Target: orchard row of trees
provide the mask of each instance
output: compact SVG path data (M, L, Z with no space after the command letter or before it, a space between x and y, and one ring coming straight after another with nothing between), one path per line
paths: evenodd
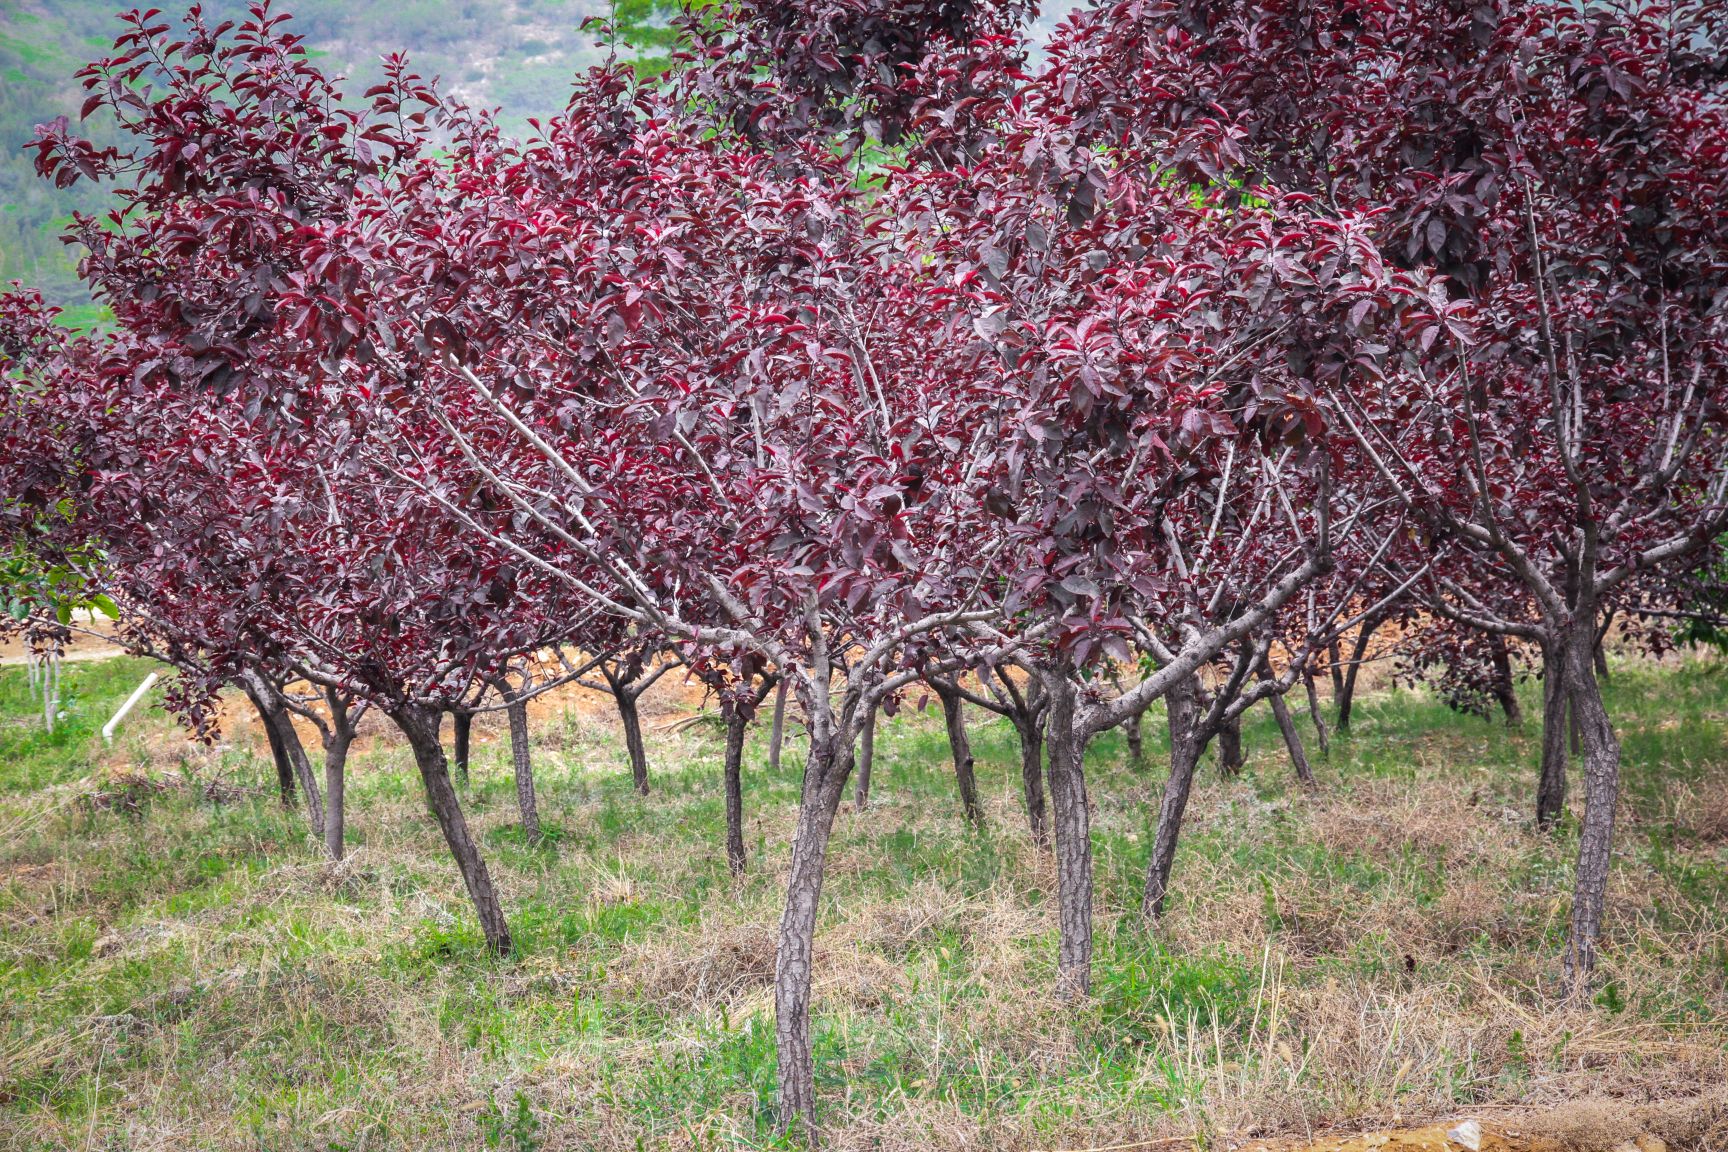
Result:
M964 700L1007 716L1021 737L1029 828L1056 856L1060 995L1086 995L1091 977L1093 869L1084 755L1092 739L1164 702L1173 745L1143 909L1161 912L1189 788L1202 752L1257 701L1270 700L1305 771L1286 695L1300 687L1319 722L1315 675L1353 682L1374 631L1396 620L1455 699L1515 702L1513 661L1528 653L1543 677L1544 754L1533 802L1544 824L1562 815L1569 730L1582 750L1584 808L1565 977L1581 988L1596 961L1612 843L1620 752L1594 663L1611 619L1654 642L1700 602L1728 516L1728 11L1700 0L1565 4L1542 0L1116 0L1076 12L1033 66L1023 0L728 0L685 15L673 69L649 83L616 60L577 79L565 111L515 140L390 57L385 82L354 99L315 67L268 4L237 25L131 12L111 55L84 70L85 114L112 113L123 143L98 147L63 119L38 130L37 169L54 182L108 181L114 210L75 223L84 279L115 316L107 331L74 335L26 288L0 302L0 510L16 554L114 602L125 641L178 667L173 706L204 726L219 688L251 697L332 856L343 850L343 761L360 712L375 709L402 730L491 947L509 952L510 931L441 749L441 717L508 707L525 823L534 819L524 700L574 678L612 690L645 788L635 696L674 661L714 693L728 722L729 860L740 869L745 730L770 696L799 704L809 737L775 981L781 1117L815 1124L809 1021L812 955L829 835L849 782L865 807L874 719L929 686L944 704L966 815L979 819L959 713ZM288 718L298 711L323 735L322 783Z

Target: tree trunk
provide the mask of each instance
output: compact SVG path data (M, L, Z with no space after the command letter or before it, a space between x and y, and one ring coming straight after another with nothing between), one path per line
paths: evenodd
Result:
M1041 849L1049 847L1049 832L1047 824L1044 782L1044 737L1043 726L1035 715L1022 714L1013 717L1020 743L1023 791L1031 835L1036 845Z
M857 776L855 790L855 806L860 812L868 807L873 762L875 726L877 721L878 707L873 705L867 712L860 736L860 747L857 764Z
M726 822L726 847L729 870L735 876L741 875L746 871L747 860L743 834L743 810L741 772L744 748L749 726L749 718L743 709L734 707L726 720L726 737L724 757L724 783Z
M1318 787L1298 731L1283 695L1275 692L1270 697L1270 705L1298 779L1305 788L1312 789Z
M635 789L640 795L647 796L649 791L648 767L637 696L627 688L619 687L614 689L613 694L622 724Z
M803 785L796 836L793 840L786 901L777 948L775 985L776 1039L778 1062L778 1117L783 1128L801 1127L808 1143L815 1147L819 1139L815 1124L816 1102L809 1019L814 938L824 877L825 858L833 823L852 764L850 732L831 732L819 738L813 730Z
M1353 647L1351 660L1344 674L1342 691L1338 698L1338 719L1336 727L1339 732L1349 732L1353 700L1359 670L1365 657L1373 634L1382 622L1378 616L1369 616L1360 624Z
M1310 718L1316 730L1318 746L1323 757L1329 757L1329 734L1320 704L1314 675L1310 669L1303 673L1304 686Z
M1580 836L1569 936L1565 956L1565 974L1569 988L1576 993L1586 987L1596 964L1612 856L1612 843L1619 786L1620 746L1603 701L1593 665L1595 638L1593 614L1585 614L1581 622L1574 624L1567 640L1566 667L1567 692L1583 748L1582 761L1586 792L1586 808Z
M295 805L295 782L294 771L279 731L271 719L268 708L259 695L247 684L243 689L257 711L269 745L276 770L280 801L284 808L292 809Z
M1568 698L1564 660L1556 643L1544 643L1543 651L1542 759L1536 799L1537 827L1546 829L1556 824L1564 812L1567 787L1568 755L1567 740Z
M790 677L782 676L776 689L769 745L769 768L771 772L778 772L780 766L784 737L787 698L790 685Z
M346 714L346 709L339 705L333 708L331 731L324 743L324 768L326 813L324 835L326 851L332 860L342 860L345 854L345 763L354 735Z
M464 786L468 785L470 777L469 770L473 714L465 710L453 709L453 763L457 780Z
M278 745L291 768L292 776L297 781L305 799L309 824L313 835L323 843L326 831L325 809L317 779L287 708L276 686L261 676L253 674L253 681L249 689L267 730L274 733L273 752Z
M1222 723L1217 734L1218 761L1220 776L1225 779L1234 779L1246 764L1242 748L1241 727L1241 718L1239 714Z
M1171 687L1165 697L1171 748L1169 774L1161 802L1155 838L1143 893L1142 914L1148 921L1157 920L1163 912L1182 823L1197 766L1205 744L1204 734L1200 731L1201 719L1197 678L1190 677Z
M1344 670L1342 665L1340 644L1337 639L1333 639L1328 646L1328 669L1330 677L1334 703L1338 704L1342 700L1344 693Z
M1137 769L1144 767L1145 760L1142 725L1143 713L1134 713L1123 722L1124 733L1129 755L1130 765Z
M984 814L978 795L974 770L974 759L965 727L961 698L957 691L939 681L932 681L931 686L938 696L941 704L959 792L965 817L976 828L984 824Z
M510 733L513 768L519 810L524 838L528 843L536 843L542 838L532 764L529 726L526 701L518 699L511 699L506 710Z
M390 714L410 743L430 804L474 904L489 949L498 956L510 953L512 946L510 932L487 869L468 827L452 784L439 735L439 714L417 705L405 705Z
M1516 690L1509 650L1504 638L1497 634L1490 634L1488 639L1493 670L1492 693L1502 709L1508 727L1517 727L1522 725L1522 713Z
M1089 808L1083 768L1085 740L1077 726L1075 685L1063 674L1051 674L1045 684L1049 705L1046 736L1058 882L1059 944L1057 994L1066 999L1089 993L1092 950L1092 908L1093 866L1089 826Z

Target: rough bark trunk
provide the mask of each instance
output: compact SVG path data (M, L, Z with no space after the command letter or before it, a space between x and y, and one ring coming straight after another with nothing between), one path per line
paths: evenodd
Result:
M526 701L512 698L506 710L510 733L513 768L518 804L524 838L530 843L537 843L541 837L541 832L531 754L530 735Z
M1298 731L1283 695L1275 692L1270 698L1269 702L1297 777L1304 787L1310 789L1317 787L1317 783L1308 760Z
M313 835L323 842L326 830L325 809L318 781L286 706L277 688L260 676L256 676L248 690L252 696L267 730L274 733L273 750L279 745L304 796L309 823Z
M785 1129L801 1128L807 1141L814 1147L820 1139L815 1124L816 1102L809 1019L814 938L824 877L825 858L836 814L852 764L850 733L831 733L821 739L813 732L803 785L797 829L792 847L786 903L777 947L775 989L778 1102L779 1121Z
M984 813L978 796L974 766L974 759L965 727L961 696L951 687L939 681L930 684L940 701L964 814L969 823L980 828L984 822Z
M277 727L272 721L267 707L256 692L248 686L243 689L256 710L267 738L276 772L280 801L285 808L292 809L294 805L295 780L294 771Z
M876 706L872 706L866 715L860 736L855 793L855 804L858 810L863 811L868 806L873 764L875 728L877 720L878 710Z
M1366 655L1372 636L1382 622L1377 616L1369 616L1360 625L1353 645L1351 660L1344 674L1342 689L1337 701L1338 717L1336 728L1340 732L1349 731L1358 672Z
M1125 739L1128 749L1130 765L1136 769L1144 767L1145 760L1142 723L1143 713L1135 713L1126 719L1123 724Z
M1517 727L1522 725L1522 710L1517 696L1515 680L1513 674L1509 649L1504 638L1496 634L1490 634L1489 642L1493 673L1492 693L1502 709L1508 727Z
M630 763L634 788L642 796L650 794L648 767L637 696L629 690L621 687L614 689L613 694L624 732L626 748Z
M1201 720L1197 679L1189 678L1173 686L1164 697L1170 736L1170 770L1161 802L1156 832L1143 893L1142 914L1148 921L1157 920L1163 912L1183 818L1197 767L1205 744L1204 734L1200 731Z
M729 870L735 876L742 875L748 867L743 835L743 810L741 776L743 755L749 724L749 717L738 708L726 719L726 738L724 758L724 782L726 821L726 847Z
M1543 650L1542 757L1536 799L1536 816L1538 827L1546 829L1556 824L1565 810L1568 764L1567 729L1569 707L1564 660L1556 644L1545 644Z
M1328 644L1328 669L1331 682L1332 694L1335 704L1341 701L1344 693L1344 671L1341 659L1341 651L1339 641L1335 639Z
M332 720L332 730L324 743L324 770L326 815L324 829L325 849L332 860L342 860L345 854L345 763L354 733L339 710Z
M784 737L787 697L790 686L790 678L782 677L776 689L769 744L769 768L771 772L777 772L780 766Z
M1304 672L1303 678L1306 697L1310 718L1316 730L1318 746L1323 757L1329 757L1329 734L1321 707L1313 672L1309 670Z
M470 777L469 768L473 714L465 710L456 709L452 711L453 727L453 763L457 780L464 786L468 785Z
M1586 986L1596 964L1612 856L1612 843L1619 786L1620 745L1602 699L1593 664L1595 637L1593 616L1587 614L1567 637L1566 668L1567 690L1582 746L1582 767L1585 779L1586 807L1580 835L1569 936L1565 956L1565 974L1569 987L1577 992Z
M497 955L509 954L512 944L510 932L484 861L470 833L451 779L439 736L439 714L416 705L406 705L389 714L407 738L415 758L429 802L473 902L489 949Z
M1036 845L1041 848L1049 848L1049 834L1047 821L1044 782L1044 738L1043 725L1036 715L1022 714L1014 718L1021 749L1022 784L1030 831Z
M1221 777L1227 779L1237 777L1245 764L1242 746L1240 713L1221 725L1217 734L1218 764Z
M1070 998L1087 994L1090 988L1092 945L1092 908L1093 866L1089 826L1089 808L1083 768L1085 739L1076 723L1076 689L1066 676L1057 675L1046 681L1049 709L1046 736L1058 882L1059 949L1058 954L1058 996Z

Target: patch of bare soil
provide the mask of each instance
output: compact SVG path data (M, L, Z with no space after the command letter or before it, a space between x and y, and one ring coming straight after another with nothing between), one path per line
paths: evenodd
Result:
M1235 1152L1717 1152L1728 1147L1728 1086L1694 1097L1641 1105L1608 1099L1583 1099L1537 1113L1469 1116L1416 1128L1373 1131L1308 1140L1251 1141L1231 1144Z

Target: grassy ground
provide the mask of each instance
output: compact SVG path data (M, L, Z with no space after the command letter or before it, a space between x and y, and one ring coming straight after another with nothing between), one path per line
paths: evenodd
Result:
M1217 1146L1225 1134L1421 1116L1599 1092L1654 1099L1718 1082L1728 1070L1728 669L1700 663L1617 667L1610 700L1625 737L1627 787L1609 912L1606 971L1595 1003L1563 1009L1549 1000L1564 929L1574 829L1540 837L1528 822L1536 733L1512 734L1405 692L1374 696L1321 768L1322 794L1299 794L1268 721L1248 726L1249 770L1227 785L1209 771L1193 802L1171 915L1155 937L1133 923L1162 767L1133 768L1114 736L1099 742L1091 765L1099 871L1097 995L1079 1008L1052 1001L1054 871L1023 835L1010 730L973 717L990 830L963 827L936 718L911 714L884 726L870 812L842 811L834 845L816 972L818 1074L832 1146L847 1148L1082 1148L1188 1133ZM654 796L634 797L610 722L588 703L537 716L538 772L548 843L529 847L516 835L503 727L482 724L468 804L516 931L518 957L490 960L404 753L379 726L351 763L350 860L321 865L298 817L277 805L253 724L213 750L188 746L153 712L104 753L94 733L144 669L118 660L67 666L67 717L52 738L40 733L19 667L0 669L0 1147L27 1149L602 1149L777 1147L771 1124L773 939L798 778L795 754L772 776L755 749L746 776L751 875L736 885L725 872L718 732L704 725L656 735Z

